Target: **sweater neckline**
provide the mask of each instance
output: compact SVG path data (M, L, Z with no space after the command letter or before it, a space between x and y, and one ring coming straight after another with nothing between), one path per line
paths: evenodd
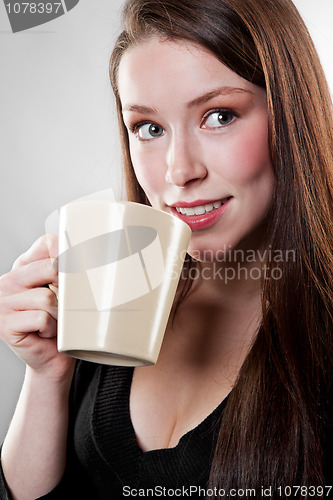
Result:
M214 452L221 418L228 396L201 422L194 428L185 433L174 447L155 449L143 451L137 442L134 428L130 416L129 398L134 369L130 367L114 367L103 365L100 370L98 384L98 389L95 393L95 400L92 418L94 440L101 456L114 470L116 467L121 477L133 478L134 482L142 471L149 469L151 475L152 468L167 469L174 468L170 475L178 474L178 466L186 467L186 475L191 485L206 473Z

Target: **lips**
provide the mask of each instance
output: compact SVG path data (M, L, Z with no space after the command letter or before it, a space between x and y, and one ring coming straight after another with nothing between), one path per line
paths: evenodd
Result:
M178 202L177 205L171 207L172 213L188 224L192 230L197 230L207 228L216 223L224 213L229 205L232 198L231 196L222 199L213 201L203 200L199 200L190 203Z

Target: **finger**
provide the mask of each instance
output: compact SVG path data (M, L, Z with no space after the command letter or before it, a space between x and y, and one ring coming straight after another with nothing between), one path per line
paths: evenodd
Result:
M24 253L17 258L13 265L13 269L25 265L34 261L40 260L48 258L56 259L58 256L58 238L54 235L48 234L42 236L34 242L34 244Z
M1 277L0 282L0 296L4 296L17 293L24 290L43 286L51 284L58 286L58 273L53 260L49 258L48 259L38 260L16 268Z
M0 302L0 313L5 314L9 313L12 311L37 310L42 310L49 313L53 318L57 319L58 313L58 302L55 293L46 287L41 288L37 288L9 295L2 298Z
M57 332L57 321L48 313L44 311L14 311L9 314L1 316L0 326L2 339L9 345L13 347L26 344L31 334L37 333L40 337L47 338L52 338L56 336Z

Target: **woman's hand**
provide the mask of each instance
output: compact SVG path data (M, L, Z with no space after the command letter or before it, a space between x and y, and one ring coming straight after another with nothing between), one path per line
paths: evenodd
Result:
M15 262L11 271L0 278L0 338L35 372L55 380L70 377L74 366L74 359L58 352L56 339L57 329L57 299L55 294L47 285L58 286L58 272L56 266L56 259L58 255L57 237L50 235L44 235L35 242L30 249L19 257Z

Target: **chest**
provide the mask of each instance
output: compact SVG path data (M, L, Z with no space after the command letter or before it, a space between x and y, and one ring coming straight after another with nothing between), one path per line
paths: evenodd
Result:
M205 382L201 381L197 383L193 380L192 384L186 377L182 380L181 376L160 374L152 367L149 373L148 368L135 369L130 392L130 416L138 444L143 451L158 449L172 448L176 446L184 435L197 427L210 416L226 397L231 389L230 383L223 383L212 380Z

